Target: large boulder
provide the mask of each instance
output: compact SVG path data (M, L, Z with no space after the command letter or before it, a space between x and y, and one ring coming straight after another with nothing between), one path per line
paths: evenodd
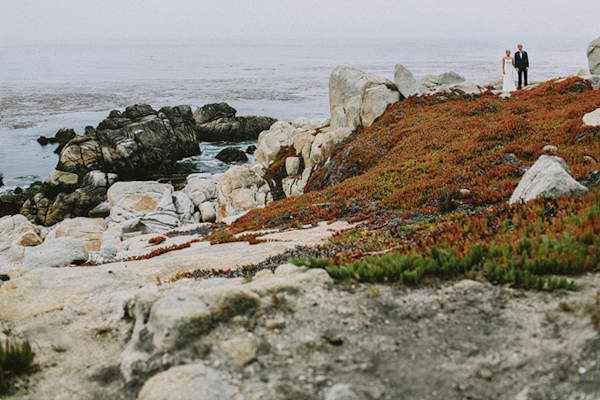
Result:
M60 222L67 218L72 218L80 216L87 216L89 212L102 202L106 200L106 187L88 185L78 188L72 192L60 192L56 194L56 187L49 186L48 184L43 184L40 192L34 195L23 203L20 212L24 215L32 217L36 223L47 226L50 226Z
M258 144L255 153L255 163L268 167L275 159L282 147L290 146L293 144L295 135L298 133L298 130L288 123L283 121L279 121L271 126L269 130L261 132L258 138Z
M77 217L79 218L66 219L60 223L54 232L54 238L66 237L70 237L82 240L88 252L91 251L99 251L101 246L101 240L103 232L107 230L107 225L104 219L98 218L87 218Z
M25 249L22 265L30 269L50 267L62 267L74 264L81 264L88 260L89 254L83 241L72 237L62 237L53 239L48 238L41 245L33 247L29 247Z
M401 95L405 98L418 94L418 84L412 72L402 65L397 63L395 67L394 81Z
M183 190L183 191L191 200L195 207L199 207L203 203L212 200L216 200L217 194L216 184L211 174L207 173L200 173L196 174L191 174L187 176L187 184Z
M440 85L451 85L459 83L464 82L466 81L465 77L462 76L452 71L438 75L437 80L437 84Z
M136 105L126 109L124 113L112 111L107 119L101 122L96 129L87 129L85 135L74 137L61 152L57 170L75 173L81 176L92 170L102 170L118 174L122 178L141 178L157 174L169 174L175 170L175 162L181 158L200 154L195 132L195 122L189 106L166 107L157 112L147 105Z
M388 105L400 100L400 94L395 84L389 81L353 68L338 66L331 73L329 84L329 97L332 129L347 128L353 131L359 126L369 127L377 117L377 113L385 111Z
M422 77L421 78L418 83L419 87L419 92L426 93L424 92L429 92L435 89L438 84L438 77L433 75L426 75Z
M523 176L509 200L509 204L520 202L526 202L539 197L550 198L554 198L566 195L584 194L588 192L587 188L574 180L570 174L570 170L567 164L561 158L554 156L542 155L534 164Z
M20 214L17 214L13 216L5 216L0 219L0 252L12 246L36 246L42 243L38 230L26 217Z
M192 222L193 203L185 193L174 193L171 185L151 181L147 182L119 182L110 187L107 195L110 206L110 222L120 223L127 222L123 229L130 232L137 232L137 234L154 233L162 233L177 227L184 222Z
M6 272L13 268L23 267L28 269L47 268L62 267L74 264L81 264L88 260L89 254L83 241L72 237L65 237L55 238L49 237L42 243L35 246L23 246L16 243L8 248L5 243L0 242L0 246L6 247L0 253L0 271Z
M239 215L254 208L267 206L272 200L269 187L265 180L246 164L239 166L233 166L226 171L220 179L217 189L218 200L217 209L217 220L218 222L229 216Z
M591 42L588 47L587 52L589 68L591 74L596 75L600 75L600 37Z
M194 112L194 116L198 140L203 141L223 141L236 142L250 140L256 140L260 132L269 129L277 120L269 117L259 116L236 117L236 110L225 103L217 103L215 104L208 104L198 109Z
M166 193L170 194L174 191L172 185L149 181L133 181L131 182L118 182L111 186L107 193L107 198L111 206L111 220L115 222L121 222L125 220L156 211L163 197Z

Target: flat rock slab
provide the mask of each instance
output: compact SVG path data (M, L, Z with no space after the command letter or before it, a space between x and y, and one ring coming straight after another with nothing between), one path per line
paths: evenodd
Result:
M113 268L126 268L139 276L147 278L148 282L156 282L157 278L163 281L172 278L176 273L191 272L198 269L211 269L224 270L231 269L261 262L272 256L282 253L297 246L314 246L322 243L335 232L349 228L351 225L343 221L339 221L331 224L322 223L315 227L307 229L273 233L262 236L261 239L268 239L272 241L251 245L247 242L236 242L212 245L207 242L192 243L191 247L171 252L145 260L133 261L125 261L109 264Z

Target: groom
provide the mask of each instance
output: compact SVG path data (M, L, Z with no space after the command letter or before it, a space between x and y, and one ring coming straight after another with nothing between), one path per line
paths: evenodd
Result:
M523 77L524 79L524 86L528 86L527 79L527 75L529 66L529 62L527 53L521 49L523 48L522 44L518 44L518 50L515 54L515 67L518 73L518 89L520 90L522 87Z

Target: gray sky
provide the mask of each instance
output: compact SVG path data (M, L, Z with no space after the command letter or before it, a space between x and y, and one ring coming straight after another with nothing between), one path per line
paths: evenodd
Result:
M371 0L367 1L347 0L180 0L169 2L161 0L0 0L0 42L8 43L56 41L88 41L102 39L143 39L292 38L347 38L354 37L377 38L427 37L438 38L517 38L544 37L587 38L591 41L600 35L600 0Z

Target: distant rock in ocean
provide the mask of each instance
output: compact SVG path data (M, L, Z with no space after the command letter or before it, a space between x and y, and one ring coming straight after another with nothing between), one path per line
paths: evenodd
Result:
M235 117L237 110L225 103L216 103L206 105L197 109L194 113L198 140L211 142L216 141L224 141L235 142L251 140L256 140L261 132L270 128L277 120L273 118L262 116Z
M44 146L50 144L58 143L60 145L55 149L54 153L59 154L61 153L62 149L66 146L69 141L77 136L73 128L61 128L54 137L49 138L45 136L40 136L37 140L40 145ZM85 129L87 131L89 127Z
M249 161L247 156L245 152L235 147L227 147L217 154L215 158L226 163L241 162Z

